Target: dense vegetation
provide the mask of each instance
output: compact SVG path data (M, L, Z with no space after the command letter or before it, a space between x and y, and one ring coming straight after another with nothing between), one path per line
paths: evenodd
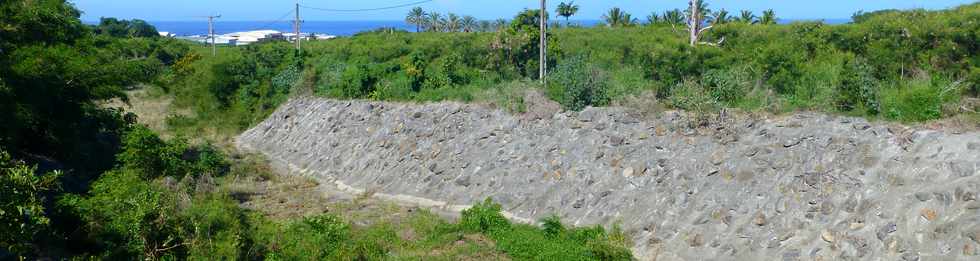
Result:
M48 258L131 260L137 259L254 260L358 260L444 258L483 252L501 253L520 259L540 259L539 250L547 249L551 255L588 259L630 259L621 231L606 232L602 227L549 231L535 226L512 224L500 216L500 207L489 201L464 213L462 220L495 220L492 227L476 227L471 222L449 223L427 212L417 212L398 224L355 225L335 214L312 215L296 220L275 220L241 207L230 184L237 178L269 175L260 163L227 157L223 150L203 141L192 142L179 135L167 140L137 122L135 115L101 105L109 99L127 100L126 91L134 86L156 86L169 95L179 96L178 106L195 108L195 118L176 116L167 120L175 131L190 129L208 116L236 116L226 120L233 131L248 126L297 90L311 70L294 50L276 43L239 49L223 49L220 56L206 59L192 44L157 36L156 30L141 20L129 21L105 18L96 26L85 26L78 20L79 12L63 0L11 1L0 3L0 103L4 128L0 129L0 260ZM472 238L487 237L501 244L474 244ZM402 230L415 231L410 239L399 235ZM561 227L554 219L550 226Z
M980 95L980 3L942 11L890 11L856 14L853 24L831 25L811 21L778 26L771 11L756 19L750 12L733 19L720 9L704 22L714 25L701 40L720 44L691 46L682 28L684 11L674 10L650 16L648 25L619 9L608 12L606 26L594 28L556 28L548 33L550 84L538 87L538 10L525 10L507 22L483 23L417 13L408 16L418 23L421 33L382 31L305 44L302 54L283 42L221 48L214 58L201 46L159 36L144 22L105 18L96 26L85 26L78 20L79 12L64 0L0 2L0 205L0 259L27 257L127 259L419 259L438 248L476 235L496 242L493 249L516 259L629 259L626 236L617 229L564 227L556 218L543 219L541 227L510 223L500 215L500 206L488 201L464 212L460 223L449 223L423 211L398 224L356 225L336 215L315 215L296 220L275 220L242 208L227 184L235 178L258 175L261 168L237 158L203 140L182 139L214 131L228 137L256 123L292 95L317 95L337 98L406 101L462 100L488 102L521 112L524 91L536 88L569 110L613 104L646 93L664 106L709 113L722 108L779 113L797 110L813 110L911 122L977 114L968 101ZM134 115L99 105L109 99L126 99L125 90L142 85L175 99L174 104L193 113L175 113L165 121L176 137L168 140L139 124ZM575 14L574 3L557 13L564 18ZM410 228L419 235L405 239L397 231Z
M924 121L970 112L976 109L959 105L963 98L978 96L978 48L980 5L975 4L944 11L917 10L860 14L855 24L829 25L818 22L800 22L784 25L774 25L775 16L770 12L757 20L750 12L742 18L728 18L726 13L715 12L706 22L715 26L706 33L705 40L713 43L725 39L720 46L687 45L687 34L673 22L666 22L677 10L666 13L645 26L613 26L602 28L559 28L550 33L549 62L553 80L547 88L550 96L570 109L579 109L587 105L601 106L625 97L647 91L656 93L664 104L686 109L708 103L716 106L776 112L815 110L910 122ZM480 97L480 93L536 78L536 46L535 16L522 14L515 18L506 30L487 33L368 33L348 38L308 44L304 59L316 93L332 97L426 101L447 99L470 100ZM634 21L621 11L612 10L611 15Z
M171 122L189 129L214 128L234 133L262 119L290 94L313 94L328 97L404 101L428 101L451 100L488 102L520 112L525 89L540 89L568 110L619 103L630 96L655 97L657 105L708 113L724 108L776 113L811 110L906 122L919 122L962 115L976 123L976 98L980 93L980 61L977 54L980 31L980 3L939 11L911 10L855 14L855 23L839 25L810 22L776 24L776 15L770 9L760 16L745 11L735 18L724 10L711 11L706 4L698 8L706 15L703 22L712 26L699 40L716 45L690 45L683 21L685 10L671 10L650 15L648 23L641 26L624 10L610 10L606 24L597 28L561 27L549 31L549 85L542 87L533 82L538 76L538 11L525 10L506 23L494 22L489 31L445 30L446 18L417 9L410 11L405 20L419 25L420 34L383 30L332 40L306 43L301 57L295 54L288 43L273 43L242 48L220 48L218 57L194 56L163 86L178 96L178 102L197 109L196 119L176 115ZM570 9L558 14L573 15Z

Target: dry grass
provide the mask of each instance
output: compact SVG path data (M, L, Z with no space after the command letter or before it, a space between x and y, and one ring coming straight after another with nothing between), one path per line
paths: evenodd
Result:
M189 116L194 113L188 109L178 109L173 106L173 98L167 95L161 94L148 87L143 87L131 91L127 91L128 103L120 99L113 99L103 104L102 107L115 108L120 108L127 112L133 113L138 116L138 121L158 133L164 138L171 138L175 134L167 127L166 119L172 115L180 115Z

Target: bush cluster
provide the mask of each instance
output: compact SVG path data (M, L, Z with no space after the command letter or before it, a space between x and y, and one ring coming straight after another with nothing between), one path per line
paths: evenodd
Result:
M609 96L605 93L609 90L607 72L593 64L589 63L587 58L581 56L562 61L552 74L552 80L548 89L549 96L554 100L559 102L565 109L577 111L589 106L600 106L607 105L609 101Z
M497 247L506 253L512 258L522 260L632 260L632 255L627 247L627 239L617 227L612 233L607 233L605 229L600 226L581 228L565 228L557 217L550 217L543 220L541 227L522 224L511 224L501 213L501 207L489 198L467 210L463 211L459 225L463 230L485 233L497 242Z

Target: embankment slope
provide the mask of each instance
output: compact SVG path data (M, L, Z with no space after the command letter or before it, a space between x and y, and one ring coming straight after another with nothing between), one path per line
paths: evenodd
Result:
M620 108L590 108L578 113L559 113L548 119L531 120L477 105L442 103L420 105L305 98L290 100L262 123L237 137L239 148L264 154L283 169L314 177L351 192L370 191L388 199L417 202L430 207L461 208L489 197L502 205L514 219L535 220L555 213L571 225L619 224L635 237L634 254L643 259L670 260L839 260L977 260L980 247L980 133L953 133L936 130L920 130L870 123L861 119L804 113L775 119L720 117L708 127L689 128L688 120L682 113L668 112L656 119L642 119Z

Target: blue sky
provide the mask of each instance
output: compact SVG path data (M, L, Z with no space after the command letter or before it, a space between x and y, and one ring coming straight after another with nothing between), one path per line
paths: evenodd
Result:
M212 14L223 14L223 20L273 20L290 11L296 0L72 0L84 13L82 19L88 21L96 20L100 17L138 18L153 21L200 20L197 16ZM833 19L846 18L858 10L866 11L893 8L905 9L912 8L940 9L973 2L974 0L769 0L706 0L712 9L724 8L732 11L745 9L757 12L770 8L774 9L779 17L792 19L823 18ZM426 9L444 13L453 12L462 15L472 15L481 19L509 18L524 8L534 8L540 4L538 0L436 0L420 5ZM581 6L580 13L571 19L591 20L599 18L610 7L619 7L641 19L651 12L683 7L688 0L579 0L575 2ZM300 10L304 20L402 20L409 8L357 13L341 13L310 10ZM300 3L307 6L337 9L369 8L414 2L419 0L305 0ZM553 10L560 0L549 0L549 9Z

